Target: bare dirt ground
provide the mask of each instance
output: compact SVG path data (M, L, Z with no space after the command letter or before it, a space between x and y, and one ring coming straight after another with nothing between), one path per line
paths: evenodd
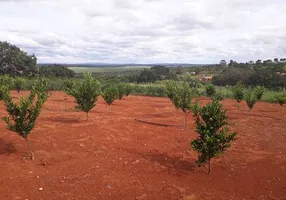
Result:
M286 108L278 117L279 104L258 103L253 110L253 117L248 122L248 109L245 103L242 104L240 114L236 109L234 100L223 100L224 108L228 110L229 121L231 128L239 133L238 138L224 155L212 162L212 174L207 175L204 168L195 167L196 152L190 150L189 142L197 136L195 130L193 117L189 116L188 129L180 127L184 122L182 113L175 110L171 102L166 98L143 97L131 96L115 103L108 113L108 107L100 97L96 106L91 112L87 122L84 113L73 111L74 105L73 98L67 96L61 92L53 92L45 106L30 137L35 156L35 161L23 160L27 153L27 148L23 139L14 133L6 130L4 121L0 122L0 200L96 200L102 199L123 200L220 200L261 200L265 199L286 200ZM135 121L135 119L142 119L151 122L177 125L167 127L151 125ZM4 105L0 102L0 117L5 116ZM18 95L13 91L13 97Z

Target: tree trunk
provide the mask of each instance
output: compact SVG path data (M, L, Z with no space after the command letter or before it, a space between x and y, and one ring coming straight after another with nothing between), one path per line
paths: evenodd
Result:
M187 111L185 111L185 126L187 129Z
M283 104L279 110L279 114L278 112L279 118L283 119L282 118L282 114Z
M208 159L208 172L206 173L210 174L211 172L211 161L212 160Z
M88 112L86 112L86 118L88 122Z
M111 112L111 105L109 105L109 112Z
M240 119L240 104L241 103L237 102L238 114L238 119Z
M34 160L34 154L31 149L29 140L27 139L29 138L25 138L28 148L30 155L31 160Z
M252 115L252 109L250 109L249 120L251 119Z

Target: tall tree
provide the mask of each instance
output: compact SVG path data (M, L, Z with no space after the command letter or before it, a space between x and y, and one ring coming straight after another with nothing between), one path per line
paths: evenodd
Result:
M250 65L254 65L254 62L253 61L249 61L248 64Z
M227 65L227 62L225 60L221 60L219 64L222 66L222 67Z
M16 46L11 44L7 42L1 42L0 40L0 74L8 74L13 76L22 75L33 75L37 73L37 69L36 65L37 63L37 59L35 55L29 55Z

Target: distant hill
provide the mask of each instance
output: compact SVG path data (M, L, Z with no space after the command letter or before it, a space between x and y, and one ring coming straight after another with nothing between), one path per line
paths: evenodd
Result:
M177 66L186 67L190 67L203 66L210 65L208 64L196 64L178 63L163 63L145 64L136 64L132 63L126 64L118 64L100 63L85 63L73 64L69 64L61 63L61 65L63 65L73 67L117 67L132 66L134 67L139 66L137 67L144 66L148 66L163 65L169 67L179 67ZM39 63L38 66L45 66L54 64L56 63Z

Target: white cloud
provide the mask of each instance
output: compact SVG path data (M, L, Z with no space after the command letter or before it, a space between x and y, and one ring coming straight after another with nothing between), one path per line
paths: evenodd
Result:
M217 63L220 59L243 61L280 57L285 57L286 49L284 45L286 41L286 0L202 0L198 1L190 0L95 0L85 0L81 1L67 0L0 0L0 40L10 42L17 45L30 53L35 53L38 58L39 62L68 63L85 62L132 63L186 62L191 63Z

